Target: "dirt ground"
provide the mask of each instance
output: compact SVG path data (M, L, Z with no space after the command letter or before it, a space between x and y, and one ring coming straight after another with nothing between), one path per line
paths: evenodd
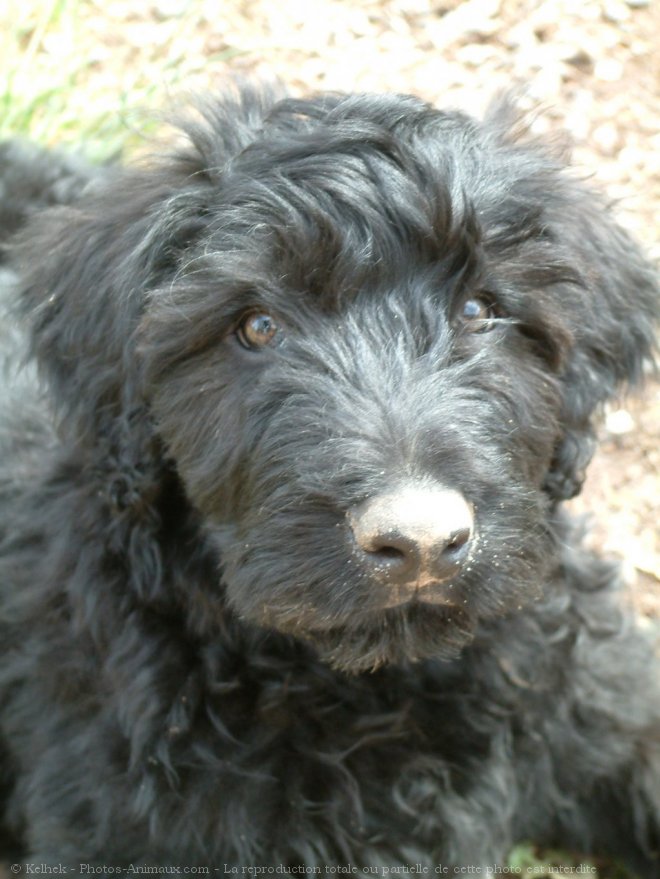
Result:
M266 79L280 78L297 94L319 89L412 91L439 104L457 106L478 112L493 94L512 87L524 88L523 104L546 107L534 125L540 132L565 128L571 135L575 165L613 198L618 216L641 240L655 259L660 255L660 0L463 0L223 0L157 0L143 4L113 0L83 2L83 33L36 44L36 61L58 64L58 52L87 52L82 88L74 90L83 103L89 94L127 90L141 78L162 84L163 103L167 92L221 85L229 74L257 75ZM579 511L594 514L590 541L624 561L624 573L637 609L648 616L660 618L660 534L658 526L660 487L660 385L650 381L644 400L624 401L608 410L602 429L602 445L593 464L583 495L572 504ZM35 50L34 35L26 34L26 42ZM176 86L170 73L176 68Z

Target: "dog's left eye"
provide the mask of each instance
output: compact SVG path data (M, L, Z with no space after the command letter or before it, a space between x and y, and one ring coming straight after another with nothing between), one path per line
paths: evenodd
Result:
M279 326L273 317L265 312L251 312L242 319L235 332L241 345L250 350L260 350L273 343L279 331Z
M486 332L493 328L493 322L497 315L496 310L492 303L484 298L475 297L465 300L460 311L459 319L463 326L468 332L479 333Z

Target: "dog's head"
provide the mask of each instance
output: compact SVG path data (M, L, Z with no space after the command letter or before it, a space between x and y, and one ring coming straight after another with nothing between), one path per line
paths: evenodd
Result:
M35 347L85 471L107 495L114 552L126 552L133 586L144 600L199 602L194 619L212 635L218 608L227 608L245 620L311 641L335 667L357 671L388 662L454 654L473 637L478 622L511 612L538 596L552 546L551 513L556 502L578 492L592 449L592 416L620 385L637 378L650 355L659 295L651 269L596 196L574 181L544 147L516 136L512 113L500 104L482 124L460 113L438 111L411 97L327 96L299 102L246 91L238 97L206 106L199 121L187 124L188 145L145 170L118 170L114 180L73 207L43 216L19 248ZM217 577L190 590L172 585L163 554L181 569L202 550L217 558Z

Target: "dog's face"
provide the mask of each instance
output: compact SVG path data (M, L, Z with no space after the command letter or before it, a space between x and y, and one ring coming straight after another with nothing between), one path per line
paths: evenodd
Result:
M432 656L452 657L473 638L479 623L515 611L542 593L553 503L575 491L589 455L590 413L620 380L633 376L650 347L651 274L585 193L565 179L558 164L533 147L516 145L495 118L482 127L460 114L442 114L410 98L355 98L281 103L241 133L218 162L219 125L196 135L197 153L175 165L181 188L169 187L162 172L142 194L140 243L131 256L146 279L129 326L130 382L140 387L156 433L192 507L202 514L205 534L217 553L219 573L210 593L245 620L311 641L332 666L353 671ZM634 277L643 315L628 305ZM134 295L127 293L112 307L131 312ZM120 390L101 402L124 405ZM604 277L615 263L618 277Z
M228 601L241 617L313 640L335 663L355 670L389 661L453 653L471 637L478 619L511 611L538 595L539 565L547 537L545 480L559 436L560 397L556 376L568 330L544 315L547 282L573 276L544 240L535 241L514 197L506 193L487 151L471 143L462 155L462 139L471 136L464 121L430 117L416 143L409 126L396 133L362 115L311 128L305 120L285 134L269 132L234 161L208 234L172 286L156 296L142 327L148 337L152 407L158 427L193 502L203 513L220 552ZM447 522L438 535L424 536L440 522Z

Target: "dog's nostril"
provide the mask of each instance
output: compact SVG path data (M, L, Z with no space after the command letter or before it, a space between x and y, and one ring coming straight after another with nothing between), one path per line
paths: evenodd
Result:
M395 561L400 559L402 560L406 558L406 553L402 550L392 546L383 545L385 546L378 546L373 549L369 549L364 551L380 556L385 559L391 559Z
M465 548L471 539L472 533L470 528L464 528L451 535L444 550L446 552L455 553L459 552Z
M356 524L353 529L358 546L363 552L363 558L374 570L390 579L394 577L401 580L410 579L416 577L420 566L420 549L415 541L403 535L391 532L385 533L370 529L362 529Z

